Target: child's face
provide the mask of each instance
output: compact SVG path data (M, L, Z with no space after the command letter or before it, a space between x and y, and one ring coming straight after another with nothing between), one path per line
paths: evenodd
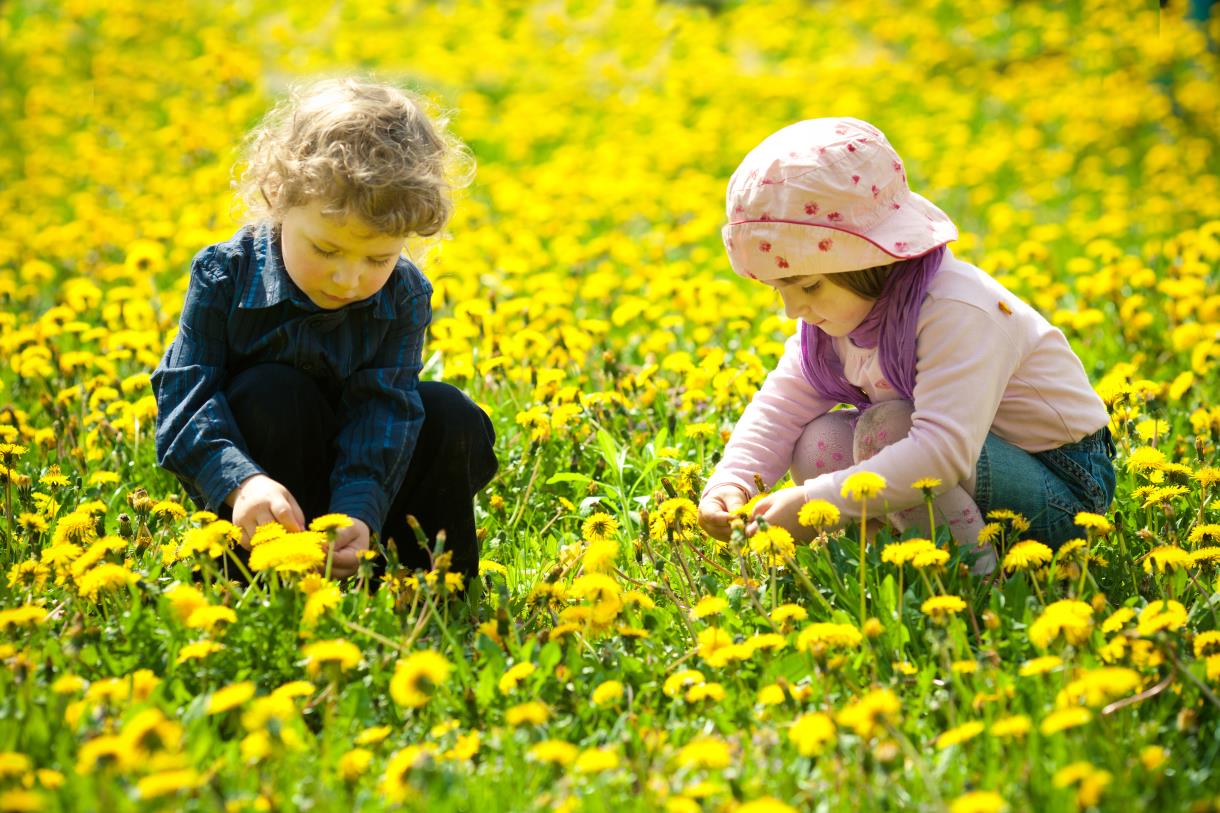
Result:
M383 287L391 275L405 243L405 238L372 232L361 220L353 218L338 220L322 215L322 203L314 201L288 210L281 220L283 258L287 273L293 281L315 304L324 309L337 309L372 296Z
M865 298L828 280L827 275L813 274L769 280L765 283L778 290L783 300L787 317L794 319L799 318L819 328L828 335L837 337L848 335L860 325L873 307L875 300Z

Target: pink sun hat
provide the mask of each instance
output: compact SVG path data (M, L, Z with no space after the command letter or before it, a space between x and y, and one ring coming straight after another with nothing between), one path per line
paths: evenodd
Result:
M747 155L730 179L727 191L727 223L722 234L734 272L758 281L812 274L829 274L865 269L921 256L959 237L957 228L943 210L910 190L902 161L881 131L860 119L843 117L814 119L795 123L769 136Z

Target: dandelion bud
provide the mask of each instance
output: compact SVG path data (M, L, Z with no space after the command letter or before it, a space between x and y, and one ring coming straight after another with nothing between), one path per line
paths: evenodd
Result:
M1196 728L1198 715L1194 709L1184 708L1178 714L1176 720L1176 725L1179 732L1183 733L1187 733L1192 731Z
M134 536L134 529L132 525L131 518L127 513L120 513L118 517L118 535L123 538L129 540Z
M999 628L1000 624L1000 618L996 613L989 609L982 612L982 618L985 628L989 630L994 630Z
M1106 595L1100 591L1099 593L1095 594L1091 600L1092 607L1096 613L1100 613L1107 609L1108 605L1108 601Z
M870 617L865 622L861 630L865 636L871 639L879 637L884 631L884 627L881 621L875 617Z

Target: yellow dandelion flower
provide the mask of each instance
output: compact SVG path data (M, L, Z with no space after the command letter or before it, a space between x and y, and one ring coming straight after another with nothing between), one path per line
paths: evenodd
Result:
M982 733L985 728L984 723L977 721L971 721L942 732L935 740L935 745L938 750L943 750L949 747L967 742Z
M14 628L28 626L33 627L43 622L49 614L44 608L33 605L22 605L22 606L6 610L0 610L0 631L6 631L10 626Z
M326 559L325 536L314 530L292 533L287 533L277 538L269 540L251 549L249 560L249 568L255 572L270 569L280 572L305 572L322 567Z
M1108 634L1115 632L1123 628L1128 622L1134 618L1136 614L1134 610L1128 607L1124 607L1117 610L1108 617L1103 623L1101 627L1102 632Z
M1025 715L1013 715L998 719L992 724L990 732L993 736L1003 738L1018 738L1023 737L1031 730L1031 722L1029 717Z
M391 734L393 729L389 726L377 726L368 728L363 731L355 737L354 744L360 746L370 745L379 743L383 741Z
M1024 662L1019 669L1019 675L1025 677L1044 674L1057 669L1062 666L1064 662L1059 656L1049 655L1032 659Z
M775 567L781 567L795 555L795 545L792 535L785 529L778 526L771 526L764 530L760 529L750 538L749 546L751 551L761 557L768 566Z
M1148 636L1162 630L1175 631L1184 626L1187 620L1188 614L1184 606L1179 602L1172 600L1151 602L1140 612L1137 627L1138 633L1142 636Z
M1055 711L1045 717L1038 728L1043 735L1049 736L1062 731L1084 725L1091 721L1093 715L1086 707L1074 706Z
M834 741L837 729L831 717L825 713L816 712L802 715L795 720L788 731L788 738L797 748L800 754L807 757L818 756Z
M869 692L862 697L844 707L836 716L839 725L852 729L860 738L869 739L885 730L887 726L897 724L901 710L901 701L889 688L881 688Z
M1004 569L1011 572L1036 569L1050 562L1053 557L1053 553L1049 547L1039 542L1028 540L1017 543L1011 547L1005 556L1003 562Z
M912 561L920 553L937 550L932 540L917 538L907 540L888 544L882 549L881 555L882 561L893 564L900 567Z
M693 686L687 690L685 698L687 702L692 704L707 700L715 703L719 703L725 699L726 693L721 683L710 682Z
M921 606L921 612L928 616L936 623L944 624L952 617L966 609L966 602L957 595L941 595L931 597L923 602Z
M352 526L353 520L351 517L344 514L333 513L320 516L316 518L309 523L309 530L315 532L324 534L333 531L341 530Z
M911 565L917 569L934 569L942 567L948 562L950 557L948 551L938 548L917 550L911 558Z
M138 583L141 579L140 575L132 572L123 566L106 563L92 568L79 577L77 582L80 594L83 598L96 599L102 592L112 592Z
M1214 523L1198 524L1191 530L1188 536L1188 541L1197 544L1206 540L1215 543L1220 543L1220 524Z
M787 603L779 605L771 614L770 617L772 621L779 625L784 626L791 622L802 621L808 619L808 611L803 607L796 604Z
M700 619L717 615L728 608L728 601L722 597L716 596L706 596L698 601L690 611L691 618Z
M759 798L743 804L736 808L736 813L799 813L795 808L773 797L768 797Z
M192 585L177 583L165 591L164 595L169 602L174 614L184 624L195 610L209 605L207 600L199 590Z
M606 512L594 512L583 521L581 530L584 539L590 542L595 542L607 540L613 537L619 530L618 520Z
M1188 552L1176 546L1160 546L1150 551L1145 555L1142 567L1146 573L1162 573L1168 570L1184 568L1191 563L1191 557Z
M254 696L256 690L255 683L248 681L243 681L222 688L213 693L207 705L206 712L209 715L219 714L242 705Z
M840 493L843 498L863 501L878 494L886 488L886 481L881 475L866 471L860 471L849 476L844 480Z
M341 755L338 764L339 773L345 781L350 783L356 781L365 774L374 757L373 752L363 748L354 748Z
M507 708L505 712L505 722L512 727L518 727L524 725L543 725L550 716L550 711L546 704L539 701L530 701Z
M407 781L409 772L430 755L428 749L419 745L409 745L396 752L387 763L380 785L381 793L393 803L401 803L416 792Z
M1113 524L1105 517L1096 513L1086 512L1080 512L1075 515L1075 524L1103 536L1113 531Z
M526 757L533 761L566 767L574 763L579 754L579 748L573 744L560 740L549 739L538 743L529 749Z
M1047 606L1041 616L1030 625L1028 632L1029 640L1041 649L1045 649L1061 635L1069 644L1078 645L1087 640L1092 633L1092 607L1086 603L1065 598Z
M219 624L231 624L236 622L237 618L236 612L229 607L210 605L193 609L186 621L186 627L193 629L201 629L210 632Z
M595 706L602 707L615 704L619 702L623 696L624 690L623 684L616 680L609 680L601 683L594 690L591 696L591 701Z
M302 654L305 660L306 671L311 676L316 677L326 665L334 663L340 671L346 671L358 665L362 656L362 651L356 645L345 639L332 639L313 642L302 649Z
M181 648L176 663L180 665L190 660L207 658L207 656L223 650L224 646L218 643L210 641L201 641L188 644Z
M620 759L617 753L611 749L586 749L579 754L572 767L573 771L578 774L589 774L605 772L616 769L620 763Z
M508 669L501 677L499 681L499 689L502 694L508 694L513 692L523 680L533 674L536 670L535 665L528 661L515 664Z
M680 767L719 770L728 767L732 761L732 753L729 744L722 740L712 737L698 737L681 748L675 756L675 761Z
M1054 787L1065 788L1075 785L1077 789L1076 802L1080 809L1096 806L1104 789L1109 785L1112 779L1110 772L1097 769L1088 762L1080 761L1068 765L1056 772L1052 780Z
M839 509L833 504L825 500L816 499L804 503L798 513L798 521L802 526L819 528L835 526L839 523L841 516Z
M1083 672L1080 676L1070 682L1057 696L1056 705L1060 707L1079 704L1094 708L1105 705L1115 699L1136 693L1142 688L1143 680L1137 671L1122 667L1100 667Z
M797 640L797 649L809 653L816 658L820 658L834 650L849 650L858 648L863 642L863 634L853 625L844 623L821 622L808 625L801 630Z
M395 672L390 684L391 696L397 704L411 708L419 708L428 702L434 689L446 681L452 669L450 662L440 653L430 650L424 650L413 654L397 662Z
M684 693L688 687L705 683L705 676L698 670L689 669L677 672L666 679L662 687L663 694L668 697L675 698Z

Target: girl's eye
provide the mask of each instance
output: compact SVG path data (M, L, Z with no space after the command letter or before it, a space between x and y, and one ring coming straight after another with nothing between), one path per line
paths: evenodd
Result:
M389 257L385 258L369 258L368 261L371 265L377 266L381 266L387 264L393 260L398 259L395 257Z
M315 245L310 244L316 254L322 257L330 258L335 256L340 252L336 251L329 251L331 252L324 251Z
M809 285L803 286L802 290L806 293L812 293L818 289L821 285L821 281L818 281Z

